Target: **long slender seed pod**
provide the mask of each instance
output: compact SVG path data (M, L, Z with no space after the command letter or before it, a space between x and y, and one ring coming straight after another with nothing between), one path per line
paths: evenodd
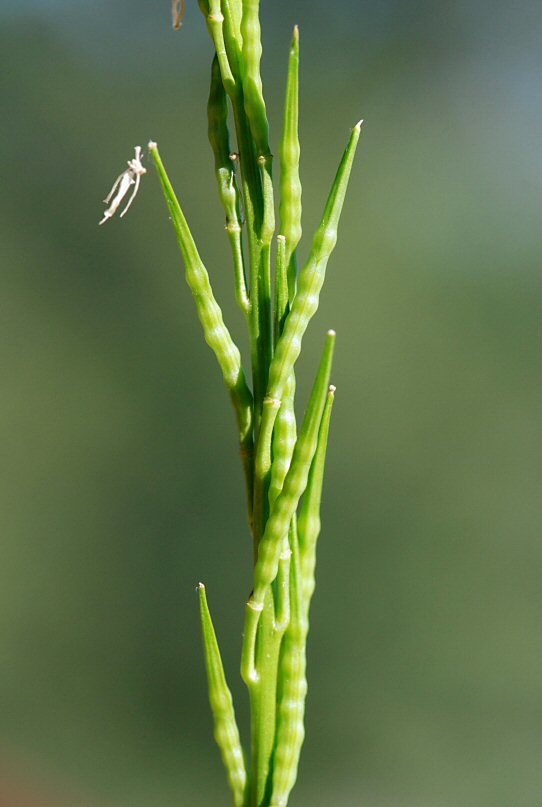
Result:
M267 387L267 371L272 357L271 286L270 252L275 223L272 171L272 157L269 145L269 130L260 72L260 65L262 49L259 16L259 0L243 0L243 13L241 23L241 31L243 43L242 58L242 79L244 107L256 149L256 154L261 175L262 201L263 205L261 222L257 232L261 246L258 264L253 264L258 278L250 282L257 290L257 308L253 312L253 331L258 333L258 343L260 375Z
M247 605L247 618L245 640L251 635L254 628L253 621L257 624L267 588L276 577L283 538L287 535L290 524L306 486L309 472L316 446L320 421L324 407L331 368L335 338L335 333L331 330L327 336L323 354L299 436L296 442L291 464L283 484L282 490L273 505L258 550L258 557L254 572L254 588L253 593Z
M274 759L273 788L270 803L271 807L286 807L290 793L296 781L299 758L304 737L304 714L307 689L306 672L306 648L309 625L308 616L311 596L314 590L314 568L316 541L319 530L319 508L329 424L336 388L330 385L320 425L317 447L300 513L299 526L299 538L303 527L311 542L310 547L306 545L306 563L311 582L307 588L300 544L290 536L290 544L292 548L291 577L290 621L284 637L281 653L279 702L277 718L277 738ZM301 518L304 509L310 514Z
M311 600L315 587L316 547L321 528L320 512L325 463L330 421L334 399L334 395L328 395L319 431L317 447L312 463L306 490L300 509L298 520L298 526L301 574L303 585L303 605L307 619Z
M281 492L272 508L261 540L258 547L258 555L254 573L254 589L246 608L245 632L242 651L241 674L249 689L251 697L251 711L253 715L253 779L252 783L254 803L260 805L265 791L273 742L269 746L270 726L274 737L274 715L271 711L272 698L276 698L276 680L275 657L278 665L278 651L280 647L280 634L276 631L276 622L270 623L273 608L272 583L277 575L285 538L295 518L295 512L305 487L316 444L319 424L324 406L332 360L335 334L329 331L322 359L290 467Z
M252 396L247 384L241 362L240 353L224 323L221 310L214 297L207 272L201 259L185 218L161 160L156 143L150 142L149 148L154 160L171 217L185 265L186 279L194 298L206 341L215 354L234 405L240 434L240 447L249 498L249 511L251 509L253 439L252 432Z
M304 727L304 706L307 689L306 672L306 643L307 629L303 606L303 595L298 545L295 534L291 538L291 548L292 554L290 570L291 574L290 593L290 621L283 640L280 663L280 689L277 719L277 731L273 770L273 784L270 802L271 807L286 807L289 795L296 781L300 753L305 734Z
M297 272L295 251L302 234L301 216L302 212L301 196L302 190L299 172L300 150L298 131L299 54L299 30L295 25L289 58L283 132L280 147L280 204L279 208L281 227L286 239L285 258L288 275L289 298L291 302L295 293Z
M208 606L204 584L199 583L199 595L202 630L209 691L209 699L214 718L214 736L219 747L233 795L235 807L243 807L246 798L247 776L245 760L235 716L231 693L227 685L218 644Z
M218 58L215 53L212 64L210 90L207 109L208 115L208 137L213 151L215 162L215 170L220 198L226 214L226 229L233 256L236 298L239 306L246 315L249 310L249 301L246 286L243 249L239 193L235 176L235 167L232 159L229 139L227 98L222 80Z
M337 230L361 128L361 121L353 129L324 210L323 218L315 234L309 258L300 273L298 290L285 323L284 330L277 347L270 370L268 393L270 397L280 398L289 373L293 367L299 355L303 336L310 320L318 308L320 292L324 282L327 263L337 241Z
M271 509L282 489L284 480L289 469L297 435L294 404L295 384L295 374L292 372L285 389L282 405L276 419L273 433L271 477L269 492L269 501ZM287 626L290 617L289 576L291 549L290 545L293 539L291 533L297 533L295 514L289 527L290 541L287 535L283 540L283 548L280 556L275 591L277 629L283 632ZM288 309L288 284L285 259L286 238L280 234L277 238L277 260L275 280L275 319L274 328L275 340L279 339ZM284 606L284 597L287 597L288 610Z
M361 128L361 121L354 128L342 159L325 208L323 217L314 237L310 255L299 276L298 289L285 322L283 333L278 341L269 372L267 396L281 402L287 381L300 353L303 336L319 304L319 295L324 282L327 263L336 243L338 225ZM275 416L276 411L269 408L264 415L271 417ZM266 451L265 447L259 442L255 452Z
M293 371L284 390L282 404L275 420L272 442L272 455L271 478L269 492L269 501L271 507L282 489L285 477L290 465L297 435L294 405L295 385L295 376ZM275 341L279 340L288 310L288 298L287 267L285 261L285 252L286 238L280 234L277 238L277 262L275 280L275 321L274 325Z

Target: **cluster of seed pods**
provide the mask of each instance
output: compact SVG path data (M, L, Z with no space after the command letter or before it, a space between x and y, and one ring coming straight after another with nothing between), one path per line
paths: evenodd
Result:
M206 340L216 356L236 412L254 550L254 586L248 601L240 671L249 691L251 710L251 754L244 753L203 584L199 586L204 648L216 738L226 768L235 807L285 807L295 782L304 734L304 713L306 690L306 649L320 519L320 506L326 448L335 389L329 384L336 333L329 330L314 385L298 434L294 403L296 386L294 372L305 332L317 309L329 258L336 244L338 226L362 124L353 127L306 261L298 271L296 251L302 234L298 123L299 34L296 26L290 50L283 132L280 145L280 233L272 250L276 224L269 129L260 73L262 51L258 0L199 0L214 47L208 108L208 134L213 153L219 196L225 213L225 228L231 249L236 300L248 326L253 383L249 386L239 352L224 321L203 263L155 143L149 144L185 264L186 274ZM232 150L229 127L229 104L235 128L236 152Z

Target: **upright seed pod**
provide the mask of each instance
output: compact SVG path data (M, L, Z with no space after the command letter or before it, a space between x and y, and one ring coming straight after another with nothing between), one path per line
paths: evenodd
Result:
M299 276L297 292L292 303L270 367L267 397L276 401L281 402L286 384L301 351L302 339L310 321L318 308L320 292L324 282L327 263L336 243L338 225L361 128L361 121L352 130L348 145L342 159L325 208L323 217L314 237L310 255ZM274 425L277 409L270 408L262 414L262 420L269 417ZM267 450L259 441L256 453ZM262 423L262 427L268 432L268 424Z
M185 218L167 175L155 143L150 142L149 149L152 153L184 261L187 282L193 294L205 339L216 356L236 412L240 436L240 447L249 499L249 509L251 504L253 439L252 432L252 396L248 387L241 364L240 353L224 323L221 310L214 297L207 272L202 262Z
M285 259L288 277L289 300L292 301L295 293L297 275L295 251L302 234L301 216L302 212L302 189L299 172L300 148L298 132L299 58L299 29L295 26L289 55L288 74L284 115L283 133L280 148L280 204L279 208L281 228L286 240L285 251Z
M250 682L257 673L254 663L254 655L258 625L264 605L266 593L277 574L284 539L287 534L301 497L305 489L312 460L315 451L319 427L325 403L333 355L335 333L331 330L327 336L325 348L299 435L295 447L291 464L283 484L282 490L273 505L259 547L254 573L254 589L246 607L245 631L242 656L242 674L245 681Z
M206 597L205 587L201 582L198 587L199 593L201 621L211 709L214 717L214 736L220 750L234 799L234 807L244 807L247 782L246 766L236 721L231 693L227 685L217 640Z
M328 396L319 431L317 447L312 463L306 490L300 510L298 520L298 525L300 556L300 565L303 588L303 605L307 618L315 586L316 545L321 530L320 507L330 421L334 399L334 395Z
M305 733L304 728L304 714L307 689L306 670L306 645L309 626L308 619L308 605L306 601L299 545L295 539L292 545L290 611L290 621L284 637L281 653L279 703L277 721L277 737L274 757L273 784L270 807L286 807L290 793L296 781L299 759ZM336 388L330 386L320 428L320 434L327 433L329 418Z
M295 376L293 371L285 388L282 402L275 421L272 442L272 455L271 478L269 490L269 499L271 507L282 489L285 477L290 465L297 435L294 404L295 388ZM286 255L285 251L286 243L286 238L280 234L277 238L277 263L275 281L276 285L275 294L275 318L274 331L276 342L280 337L288 311L288 289Z
M305 734L304 727L304 706L307 689L306 672L306 629L302 599L302 584L297 540L294 533L291 547L292 555L290 569L290 620L283 639L280 663L280 687L277 717L277 731L274 755L272 789L270 803L270 807L286 807L289 795L296 781L300 753Z

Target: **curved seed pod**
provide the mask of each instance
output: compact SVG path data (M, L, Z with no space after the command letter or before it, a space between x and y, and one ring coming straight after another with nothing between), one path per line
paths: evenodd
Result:
M334 401L334 394L329 393L327 399L319 431L317 447L312 463L307 486L299 514L298 523L301 574L303 586L303 606L307 620L311 600L315 587L316 546L321 528L320 511L326 453L331 415Z
M274 356L270 366L267 396L276 400L281 401L288 378L300 353L303 336L312 317L318 308L320 292L325 278L326 265L337 241L337 230L355 153L360 134L361 120L353 129L327 201L323 217L314 237L310 255L299 276L298 289L285 322L283 332L277 344ZM273 417L276 410L269 409L263 416ZM257 452L264 451L264 447L258 444Z
M151 142L148 147L153 156L185 265L186 279L194 298L206 341L215 354L235 408L240 436L241 453L248 491L252 491L252 396L247 384L241 362L239 351L223 321L221 310L214 297L207 272L202 262L185 218L167 175L159 154L156 143ZM252 497L249 493L249 504Z
M296 442L291 464L285 479L282 489L271 510L258 550L258 556L254 572L254 590L248 604L248 610L256 612L264 600L266 588L272 583L276 576L283 538L287 535L290 524L306 486L311 463L315 452L320 422L325 403L334 349L335 333L331 330L327 336L323 354L299 436Z
M218 58L215 53L212 65L210 90L207 109L208 115L208 137L215 157L215 170L220 198L226 214L226 229L230 243L234 263L235 291L237 302L243 312L248 314L249 302L246 286L241 228L240 201L239 193L235 177L235 170L231 155L229 139L227 99L222 80Z
M274 760L273 787L270 803L271 807L286 807L289 795L296 781L299 758L304 738L304 714L307 689L306 672L306 644L309 627L308 616L311 592L308 596L303 569L303 559L301 549L294 537L292 542L290 610L290 621L284 637L281 655L277 737ZM311 469L311 474L302 507L302 511L308 496L310 517L305 519L305 530L308 524L316 527L315 510L319 511L322 476L331 412L336 388L330 386L319 430L318 445ZM313 532L312 555L313 559L319 524L318 518L318 528ZM310 573L314 582L314 562ZM303 523L300 514L299 529ZM311 549L306 547L310 554Z
M302 234L301 218L302 208L301 202L302 190L299 172L300 148L298 133L298 98L299 76L299 29L295 26L290 50L288 70L283 133L280 148L280 204L279 208L281 229L286 238L285 260L288 274L289 298L291 302L295 293L296 279L296 268L295 251Z
M233 795L235 807L244 807L247 783L247 776L244 756L235 717L231 693L227 685L219 649L206 598L205 587L201 582L199 587L200 612L209 690L209 699L214 718L214 736L219 747Z
M276 743L274 756L272 793L270 801L271 807L286 807L289 795L296 781L300 753L305 734L304 727L304 707L307 690L306 671L306 648L307 626L303 608L303 596L299 554L296 537L294 534L291 548L292 552L290 571L291 576L290 589L290 621L285 633L281 650L279 696Z
M269 502L271 507L282 489L285 477L290 465L297 435L294 405L295 387L295 376L293 371L285 387L281 406L275 421L272 442L272 453L271 478L269 492ZM275 300L275 322L274 326L275 340L279 339L288 310L288 288L285 258L286 238L280 234L277 238L277 256Z

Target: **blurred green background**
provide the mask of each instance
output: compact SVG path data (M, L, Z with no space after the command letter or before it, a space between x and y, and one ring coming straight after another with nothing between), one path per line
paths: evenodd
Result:
M542 310L540 265L542 5L538 2L430 0L264 0L264 75L275 151L279 136L288 44L293 23L300 23L302 42L302 164L306 235L314 228L349 129L360 116L367 121L320 312L310 328L299 370L305 396L327 327L338 329L335 409L311 636L306 744L292 806L443 807L535 807L542 804L542 567L540 322ZM156 177L151 170L128 217L97 229L105 194L137 144L157 139L233 331L244 344L206 134L205 108L211 48L196 2L189 0L184 26L176 35L170 28L168 1L4 0L0 14L2 67L1 327L0 804L17 807L20 788L39 806L134 807L229 804L207 704L194 584L205 580L240 718L247 720L245 694L237 673L244 603L250 584L250 555L232 412L212 355L203 342Z

